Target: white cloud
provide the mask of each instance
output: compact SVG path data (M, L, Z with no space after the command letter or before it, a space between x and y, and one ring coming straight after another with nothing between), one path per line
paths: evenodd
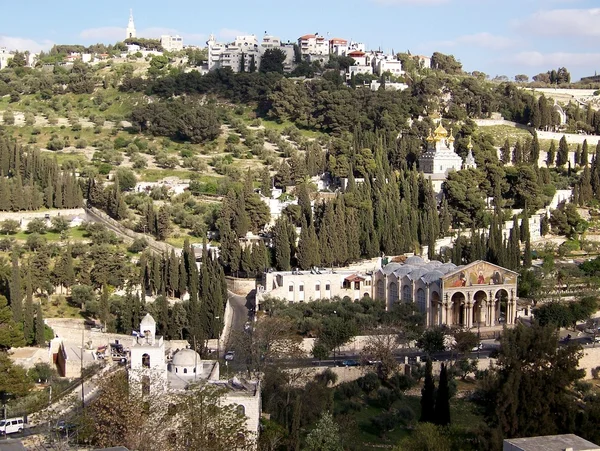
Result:
M537 35L559 37L600 37L600 8L595 8L591 9L564 9L542 10L535 13L523 20L516 21L513 25L520 31Z
M505 62L531 67L574 67L591 68L600 66L600 53L571 53L565 52L543 53L535 51L528 51L518 53L508 58Z
M126 33L126 28L122 27L100 27L98 28L84 29L80 34L80 37L86 40L98 42L114 42L118 41L123 40Z
M514 46L518 43L516 40L502 36L494 35L487 32L483 32L479 33L460 36L450 40L439 41L433 44L436 47L445 47L464 46L479 47L494 50L500 50L509 48Z
M28 50L33 53L38 53L43 50L46 51L50 49L54 44L52 41L48 40L36 41L32 39L23 38L17 37L6 36L0 35L0 47L5 47L10 50L16 50L23 51Z

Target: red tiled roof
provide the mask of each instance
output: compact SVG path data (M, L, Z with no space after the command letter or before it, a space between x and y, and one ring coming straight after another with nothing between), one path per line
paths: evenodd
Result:
M348 52L348 56L351 56L349 57L355 56L360 57L365 55L365 52L359 51L353 51L349 53Z
M353 282L366 280L364 278L357 275L358 274L355 274L348 276L345 278L346 281Z
M334 38L330 40L330 43L337 44L345 43L345 45L348 41L344 39L340 38Z
M302 36L298 39L304 40L314 38L317 36L313 34L308 34L303 36Z

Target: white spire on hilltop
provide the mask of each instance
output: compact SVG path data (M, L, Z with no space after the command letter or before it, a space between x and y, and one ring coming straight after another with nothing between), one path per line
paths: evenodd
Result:
M136 36L136 31L134 22L132 9L130 9L130 13L129 20L126 33L126 39L133 38L137 37Z

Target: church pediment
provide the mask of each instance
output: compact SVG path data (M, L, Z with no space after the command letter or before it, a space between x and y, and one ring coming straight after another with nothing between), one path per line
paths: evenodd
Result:
M464 266L444 276L442 279L444 289L448 289L468 286L487 285L507 285L516 284L518 273L496 265L480 260Z

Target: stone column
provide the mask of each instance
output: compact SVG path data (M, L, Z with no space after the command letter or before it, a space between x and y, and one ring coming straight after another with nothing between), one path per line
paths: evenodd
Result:
M426 326L436 325L435 324L435 320L433 317L433 309L431 305L430 304L430 289L429 285L426 285L425 291L426 303Z
M496 299L493 297L491 297L490 310L490 326L495 326L496 316Z

